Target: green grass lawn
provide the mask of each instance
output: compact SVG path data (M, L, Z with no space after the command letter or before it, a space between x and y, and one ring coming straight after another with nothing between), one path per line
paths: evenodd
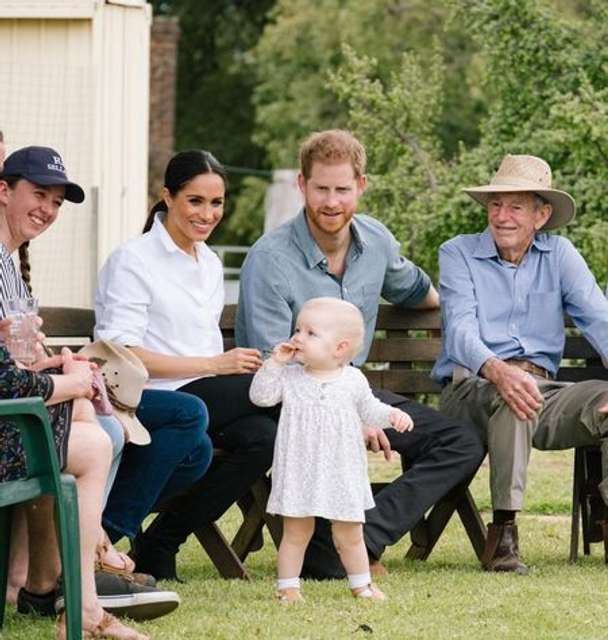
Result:
M304 583L305 604L283 607L273 600L275 551L268 540L263 550L248 557L247 564L255 578L250 582L222 580L193 538L178 557L178 570L186 584L164 583L179 592L183 603L173 615L137 626L155 639L216 639L235 640L241 638L298 639L452 639L578 639L608 638L604 600L608 583L608 572L604 565L601 545L594 545L592 557L580 559L577 566L568 565L572 463L572 452L532 453L527 505L520 519L521 548L532 571L529 576L495 575L482 572L459 520L455 517L427 562L404 561L409 542L407 538L387 551L384 558L391 575L378 582L389 598L385 604L354 601L343 581ZM49 621L26 621L10 607L3 637L27 640L54 638L53 627ZM473 483L473 493L487 521L489 514L488 472L485 463ZM389 464L372 455L370 462L372 478L380 480L393 478L399 467L396 461ZM228 512L222 525L227 533L238 527L238 512Z

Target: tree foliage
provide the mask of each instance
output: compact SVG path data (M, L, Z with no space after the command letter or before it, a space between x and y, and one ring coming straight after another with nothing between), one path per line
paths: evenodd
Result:
M268 10L274 5L274 0L152 0L155 14L178 16L181 31L178 59L176 122L176 149L201 148L210 149L224 164L255 168L264 166L266 162L264 149L252 141L254 110L251 97L255 84L255 76L252 72L249 59L249 51L256 43L266 23ZM225 224L220 226L214 236L214 243L233 241L230 226ZM230 174L230 194L238 194L242 189L242 173ZM237 199L231 196L228 201L226 219L231 220ZM263 226L263 209L258 215L258 232Z
M322 0L312 3L308 0L278 0L253 54L258 83L254 92L257 125L254 139L266 149L270 160L277 167L293 167L299 142L312 130L325 126L341 126L347 123L347 111L327 85L328 73L337 69L344 61L342 45L347 44L375 59L379 77L387 80L402 53L417 51L422 59L433 54L435 36L443 41L446 54L444 63L448 70L444 80L444 106L442 117L436 121L438 140L447 156L456 151L458 139L473 143L477 138L476 115L481 105L471 92L466 79L466 69L471 67L472 46L466 33L444 28L448 12L445 1L406 0Z
M330 76L330 86L348 110L348 124L360 137L369 151L374 174L366 200L369 209L390 226L403 243L408 254L435 274L438 243L456 234L480 229L484 223L484 211L459 192L463 186L486 183L505 153L528 153L544 157L554 169L554 184L573 193L578 204L577 222L564 231L577 244L601 283L608 281L608 206L604 193L608 178L608 54L603 44L607 40L608 10L603 2L591 2L585 7L586 21L562 18L550 5L531 0L452 0L451 26L471 35L478 50L479 89L487 112L480 122L481 135L478 144L463 145L452 159L443 158L436 134L445 97L445 47L438 46L433 58L405 54L397 68L382 80L376 60L345 47L340 68Z

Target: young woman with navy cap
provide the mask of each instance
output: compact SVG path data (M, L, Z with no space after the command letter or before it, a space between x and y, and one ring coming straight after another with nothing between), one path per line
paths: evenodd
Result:
M79 498L82 583L83 595L83 627L90 637L102 637L126 640L146 640L146 636L124 625L103 610L97 598L94 574L95 551L99 540L102 498L111 459L111 442L96 421L88 399L92 396L92 372L88 361L73 359L67 350L63 355L41 360L29 369L15 365L4 345L0 345L0 397L42 396L47 404L61 468L76 476ZM84 200L84 193L80 186L68 179L60 155L51 148L32 146L16 151L7 157L0 178L0 299L29 296L28 282L17 274L11 255L18 248L27 263L25 246L53 223L64 200L80 203ZM35 543L30 545L29 570L25 588L20 591L21 600L35 610L38 605L53 604L55 585L60 567L56 540L53 534L52 500L44 497L27 510L29 531ZM22 477L25 471L22 443L17 432L8 420L3 420L0 425L0 481ZM58 638L65 638L65 616L61 614L58 624ZM48 367L62 365L63 372L49 373L43 370Z

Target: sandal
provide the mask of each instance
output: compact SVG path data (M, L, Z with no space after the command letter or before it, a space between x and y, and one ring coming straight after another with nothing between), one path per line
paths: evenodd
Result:
M299 588L291 587L285 587L287 588L279 589L276 593L276 597L280 603L288 604L291 603L304 601L304 599Z
M370 582L368 585L350 590L355 598L369 599L372 600L382 601L386 600L386 596L377 586Z
M95 571L100 571L114 574L130 578L136 583L144 586L155 587L157 582L153 576L143 573L135 573L135 562L125 553L117 550L112 544L104 530L104 536L103 541L96 547L95 564ZM115 556L115 561L111 562L109 556L111 555ZM118 561L120 565L116 564Z
M131 558L125 553L121 552L114 548L106 532L103 531L103 541L97 545L96 552L96 564L98 569L110 572L125 574L124 573L132 574L135 568L135 564ZM115 555L114 562L110 561L110 555Z
M91 628L83 628L83 640L105 639L110 640L150 640L149 636L142 634L135 630L122 624L118 619L105 611L104 610L101 620ZM57 640L67 640L66 627L65 612L58 617L57 636Z

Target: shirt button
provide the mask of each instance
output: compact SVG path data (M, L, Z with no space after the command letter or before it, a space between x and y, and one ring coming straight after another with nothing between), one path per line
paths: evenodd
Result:
M348 289L345 287L343 287L343 293L346 294L348 293Z

